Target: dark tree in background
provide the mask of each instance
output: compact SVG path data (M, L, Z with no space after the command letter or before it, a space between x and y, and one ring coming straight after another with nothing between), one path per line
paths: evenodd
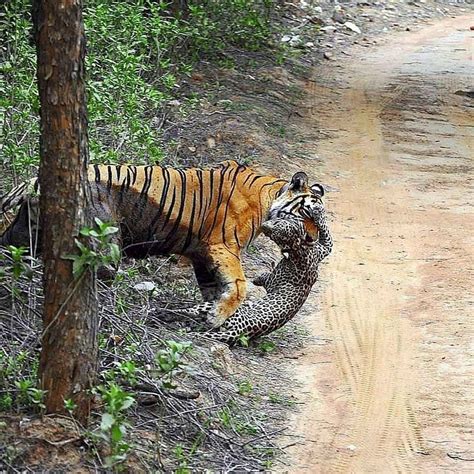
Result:
M47 391L45 403L48 413L64 413L64 399L71 399L77 404L76 415L81 421L86 421L90 410L90 388L95 379L97 363L97 329L95 283L95 277L89 270L78 279L73 279L72 262L63 256L79 253L74 241L87 221L85 211L89 193L86 175L88 156L87 123L84 77L85 38L83 25L81 0L34 0L33 5L34 34L37 51L37 75L39 88L41 125L40 205L44 266L44 325L40 366L41 387Z

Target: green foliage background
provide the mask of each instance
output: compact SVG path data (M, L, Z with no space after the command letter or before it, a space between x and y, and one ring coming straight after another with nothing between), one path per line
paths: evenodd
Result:
M139 163L160 162L163 158L159 122L160 112L168 101L179 94L180 78L191 73L197 62L204 57L212 60L218 57L219 52L231 47L257 51L267 44L271 34L269 18L273 0L190 0L186 11L173 14L170 2L147 0L84 0L84 18L88 44L87 51L89 132L91 162L132 162ZM0 9L1 36L0 91L1 133L0 167L13 175L34 174L34 166L38 165L39 108L35 72L36 57L31 35L31 0L7 0ZM192 97L184 100L184 105L194 102L200 98Z

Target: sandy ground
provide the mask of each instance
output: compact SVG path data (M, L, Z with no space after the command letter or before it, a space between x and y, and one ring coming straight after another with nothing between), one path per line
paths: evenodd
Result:
M473 305L474 236L474 131L473 100L457 91L473 90L473 15L437 21L418 30L387 36L370 49L355 46L349 59L331 65L326 74L317 73L307 86L313 100L307 126L322 128L329 136L307 152L323 159L315 161L312 177L330 185L334 192L328 193L327 205L332 215L335 251L322 270L322 285L307 305L305 320L317 342L291 363L302 388L298 398L302 405L289 430L299 442L290 447L288 464L280 469L285 472L474 472L473 420L474 410ZM293 164L308 170L308 161Z

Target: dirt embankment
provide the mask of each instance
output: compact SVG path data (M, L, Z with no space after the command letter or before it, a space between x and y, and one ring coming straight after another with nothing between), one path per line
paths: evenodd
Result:
M328 206L334 217L333 227L336 251L322 271L323 287L320 293L307 307L306 322L320 342L308 348L292 366L302 385L300 400L304 405L293 421L292 433L302 440L291 449L289 464L281 470L289 472L472 472L474 457L472 417L474 391L472 297L474 263L474 221L472 79L472 46L474 15L438 21L415 32L395 34L384 38L380 45L369 50L352 48L353 59L307 82L314 112L306 121L306 127L320 126L329 136L308 151L325 159L314 168L314 177L330 185L336 192L328 194Z

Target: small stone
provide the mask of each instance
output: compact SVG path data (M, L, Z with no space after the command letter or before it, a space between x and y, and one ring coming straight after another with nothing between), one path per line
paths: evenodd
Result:
M324 58L328 60L334 60L334 59L331 53L328 52L324 52L323 55Z
M208 137L207 140L207 144L209 149L215 148L216 144L216 142L214 138L212 137Z
M291 36L289 35L285 35L281 38L281 42L286 43L293 47L297 45L302 41L300 41L300 37L299 35L295 35Z
M138 291L153 291L156 287L156 285L152 282L147 281L143 281L134 285L133 288Z
M348 21L344 23L344 26L350 30L358 34L362 33L361 32L360 28L352 22Z

